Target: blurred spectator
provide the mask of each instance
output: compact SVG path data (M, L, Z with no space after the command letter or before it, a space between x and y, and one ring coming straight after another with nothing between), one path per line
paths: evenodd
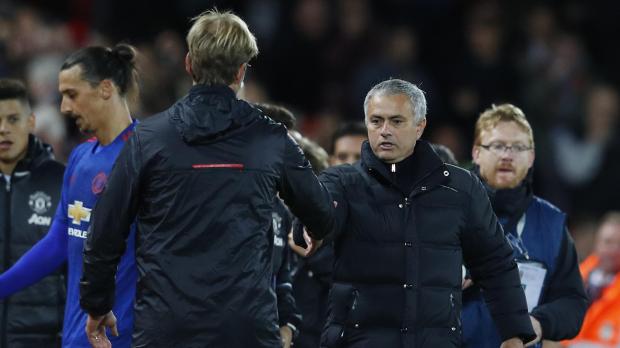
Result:
M62 55L54 54L36 56L26 65L26 81L31 91L31 96L34 106L33 111L37 116L37 121L34 133L44 141L52 146L57 156L64 160L71 149L67 148L65 139L66 135L66 129L65 118L60 114L58 106L58 73L63 61Z
M490 0L463 2L444 0L409 2L401 0L255 0L209 0L212 5L245 13L262 49L258 58L249 70L241 97L251 102L277 101L287 105L296 105L300 131L328 149L332 130L338 128L342 120L356 120L362 117L361 100L369 87L380 80L395 77L411 79L429 91L429 114L437 121L428 126L426 139L449 146L461 163L469 158L470 134L477 111L484 106L505 101L519 101L527 113L536 133L538 166L534 173L537 192L570 213L573 233L577 233L597 216L583 218L573 213L600 214L620 202L613 194L620 191L608 179L618 175L617 164L607 159L620 156L620 144L613 138L591 158L585 158L580 180L591 177L587 184L567 183L556 168L573 166L567 157L560 159L558 153L570 148L592 148L586 138L588 123L581 110L585 109L593 76L605 76L610 88L617 89L620 84L620 70L617 65L620 47L613 44L613 35L620 27L616 19L620 3L604 0L592 3L575 1L509 2ZM79 46L90 44L108 45L119 40L130 40L144 52L138 59L138 69L142 72L141 97L131 104L132 115L142 118L162 110L189 88L191 82L183 70L184 36L188 29L186 20L204 11L204 3L196 0L181 0L172 5L162 0L141 0L130 2L119 0L68 1L0 0L0 77L17 77L26 81L33 94L33 107L39 116L36 133L52 144L57 158L65 160L70 149L84 139L72 123L58 119L57 108L59 97L57 91L45 88L53 83L48 73L54 63ZM572 138L575 145L557 150L558 143ZM586 173L593 163L599 163L598 173ZM592 238L590 232L584 232L583 246ZM142 14L148 6L149 16Z
M451 120L464 129L472 130L476 120L477 112L485 107L494 103L509 101L515 98L515 94L518 78L506 49L506 22L502 15L501 9L496 2L487 1L479 3L470 10L464 30L464 41L466 45L462 55L455 55L457 70L453 72L450 100L454 115L459 118ZM466 136L465 144L472 144L471 132L465 132Z
M291 111L284 107L278 105L272 104L262 103L258 103L254 105L266 115L275 121L281 123L290 131L295 129L296 123L296 117Z
M280 198L275 201L274 211L272 213L272 229L274 237L272 262L273 266L273 275L277 300L279 327L280 325L280 334L284 348L289 348L294 338L298 336L299 330L303 327L302 316L299 310L294 296L293 277L295 258L287 244L289 234L292 230L293 221L294 217ZM315 171L321 170L322 163L317 159L316 150L309 142L303 142L299 133L294 131L296 119L291 111L279 105L262 103L254 105L274 121L281 123L289 130L289 134L295 134L306 157L312 164Z
M462 130L451 123L444 123L443 125L439 125L432 129L428 138L430 142L445 146L450 149L458 163L462 163L469 159L469 154L466 148L467 145L465 141L464 132Z
M440 144L436 144L432 143L430 145L444 163L453 165L457 166L458 164L452 151L446 146Z
M361 148L362 144L367 138L367 133L365 125L361 122L356 123L346 123L336 130L336 131L332 137L330 161L331 166L343 164L352 164L360 159L361 155Z
M603 219L597 234L594 254L587 258L581 265L581 271L591 303L578 337L566 344L567 347L617 347L620 343L620 211L614 211L606 215Z
M574 127L560 124L553 131L550 138L553 156L553 165L556 169L555 174L560 180L562 190L561 194L565 195L563 202L573 211L577 212L581 215L592 215L597 216L610 209L620 209L620 191L609 188L617 187L617 181L620 176L620 145L618 138L618 121L620 114L620 101L617 91L610 86L598 84L591 87L588 92L584 118L582 128L575 132Z
M329 3L325 0L296 0L289 18L290 22L286 24L286 30L280 30L273 52L266 53L266 57L270 57L268 62L269 67L262 73L270 75L268 88L273 92L273 97L277 100L293 102L306 112L312 114L321 110L324 75L322 69L325 65L325 53L324 48L328 41L331 27ZM278 67L276 71L271 70L273 66Z
M304 254L304 249L294 244L291 232L288 245L295 254L294 278L293 285L294 296L303 318L299 331L299 335L294 342L294 348L314 348L319 347L321 334L327 315L327 301L330 287L333 264L333 245L324 245L314 254L306 258ZM324 149L306 138L302 137L298 132L292 132L293 136L298 142L306 157L311 163L314 171L317 175L328 167L328 156Z

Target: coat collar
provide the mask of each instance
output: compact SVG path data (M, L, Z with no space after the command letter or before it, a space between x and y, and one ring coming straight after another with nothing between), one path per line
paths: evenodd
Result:
M428 142L420 140L416 142L414 153L409 157L401 162L395 164L395 172L391 173L391 165L388 165L375 155L367 141L363 142L361 161L364 168L370 175L385 185L389 185L394 187L406 195L416 194L423 182L427 186L431 186L438 185L446 181L449 174L445 165L438 155L434 151ZM403 186L407 186L409 189L404 190ZM398 175L397 179L394 174ZM406 185L402 185L403 181Z

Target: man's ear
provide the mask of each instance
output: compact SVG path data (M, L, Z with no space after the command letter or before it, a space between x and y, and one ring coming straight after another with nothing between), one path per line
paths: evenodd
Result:
M473 162L477 164L477 162L480 152L480 147L475 145L472 148L471 154L472 156Z
M193 71L190 57L188 52L185 57L185 69L186 71L190 76L195 83L196 81L196 79Z
M36 126L36 118L33 112L28 117L27 121L27 125L29 132L29 133L33 133Z
M427 123L426 117L417 124L416 129L416 140L419 140L423 134L424 131Z
M236 84L240 86L241 87L244 80L248 65L247 63L242 63L244 64L241 64L235 76L235 79L234 84Z
M535 151L536 150L532 149L530 154L530 158L528 159L529 163L528 169L531 169L534 163L535 159Z
M103 99L108 100L113 94L115 87L112 82L112 81L108 79L105 79L100 82L98 86L100 95Z

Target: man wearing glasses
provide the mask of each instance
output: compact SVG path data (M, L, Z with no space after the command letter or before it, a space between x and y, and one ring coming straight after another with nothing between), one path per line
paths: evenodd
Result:
M485 185L494 210L504 229L507 239L513 247L533 326L537 334L536 347L540 347L542 340L560 340L574 337L579 331L587 306L587 300L579 274L577 254L566 226L566 215L550 203L534 195L532 191L532 168L535 155L532 129L522 111L514 105L504 104L493 106L482 113L475 126L475 138L472 153L476 173ZM464 347L499 347L500 339L478 287L466 281L462 316Z

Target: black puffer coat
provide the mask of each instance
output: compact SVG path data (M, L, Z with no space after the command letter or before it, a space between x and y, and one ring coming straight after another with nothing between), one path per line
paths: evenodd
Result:
M335 260L328 321L322 340L323 347L429 347L446 348L461 346L460 326L462 267L463 261L477 284L484 288L488 305L503 339L517 336L527 340L534 337L511 248L507 243L502 230L494 215L485 190L477 178L463 169L443 163L426 142L418 141L413 155L391 168L374 156L367 142L362 146L362 161L355 164L331 168L321 174L321 181L325 183L337 204L337 221L335 233Z

